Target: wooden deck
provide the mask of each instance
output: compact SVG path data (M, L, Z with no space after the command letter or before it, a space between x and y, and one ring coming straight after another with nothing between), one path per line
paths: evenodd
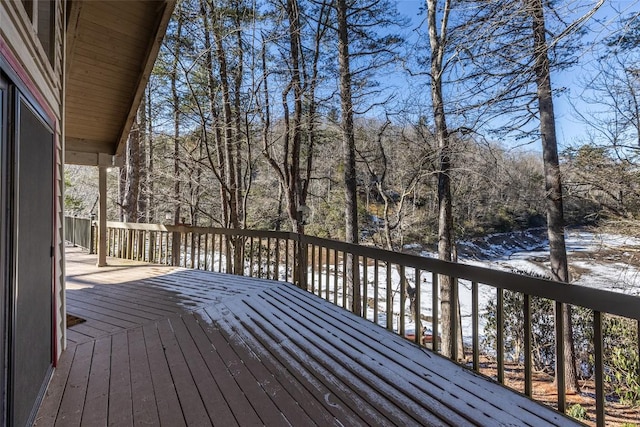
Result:
M67 312L87 320L68 329L68 346L59 363L37 417L36 426L115 425L218 426L313 426L456 425L512 426L575 425L574 421L511 391L291 285L283 283L198 271L109 260L117 265L101 269L94 268L95 258L72 248L67 252Z

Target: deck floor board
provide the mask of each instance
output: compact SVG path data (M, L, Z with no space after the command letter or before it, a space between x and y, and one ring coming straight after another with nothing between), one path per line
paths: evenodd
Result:
M67 312L87 320L69 328L67 343L36 418L36 426L125 426L148 425L189 426L317 425L382 426L454 425L458 426L531 425L571 426L577 423L551 410L373 324L289 284L201 271L159 266L109 259L110 267L97 269L94 258L74 248L67 252Z
M180 317L171 319L171 325L184 356L189 369L191 373L198 391L203 398L203 403L210 418L214 423L231 427L238 424L206 364L201 353L194 341L184 322L184 318Z
M163 346L155 324L148 324L143 326L144 340L147 351L153 389L159 416L163 424L179 427L186 425L179 399L164 352Z
M96 340L93 349L93 357L89 375L82 419L82 424L94 426L105 425L108 418L109 377L111 353L111 337L107 336Z

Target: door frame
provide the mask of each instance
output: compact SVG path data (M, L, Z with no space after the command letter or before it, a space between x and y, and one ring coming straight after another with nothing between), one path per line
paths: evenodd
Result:
M31 416L33 418L37 409L35 405L41 402L57 360L57 321L58 297L56 293L56 258L57 232L58 222L56 217L58 206L57 194L58 184L56 171L58 160L56 120L39 92L30 80L23 80L24 70L14 68L13 58L4 57L0 49L0 87L3 93L0 109L0 163L0 214L0 280L4 285L0 290L0 425L11 425L13 421L14 396L12 392L14 372L12 362L14 358L14 340L16 324L15 306L17 302L15 295L18 284L16 280L18 264L16 234L18 230L18 206L19 198L18 168L16 164L19 158L19 114L21 101L52 133L52 197L51 204L52 210L50 214L52 219L51 240L52 249L50 294L51 298L51 351L48 371L39 391L36 401L30 403L34 405Z
M7 425L6 415L8 411L7 379L8 367L8 342L9 336L7 328L9 311L8 306L9 289L12 283L9 272L9 260L7 248L9 243L9 233L7 213L8 207L7 194L9 173L8 150L9 100L9 85L0 67L0 283L4 284L0 289L0 425Z

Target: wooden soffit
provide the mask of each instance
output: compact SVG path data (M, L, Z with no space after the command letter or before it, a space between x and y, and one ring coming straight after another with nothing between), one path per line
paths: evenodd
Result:
M67 27L65 101L65 150L67 163L99 165L104 162L105 156L113 156L121 153L134 120L175 4L175 0L74 0L67 3Z

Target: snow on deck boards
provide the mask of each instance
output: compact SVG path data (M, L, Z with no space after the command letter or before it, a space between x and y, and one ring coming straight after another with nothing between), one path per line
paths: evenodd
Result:
M94 258L76 251L68 252L67 311L87 321L69 328L69 347L63 354L37 416L36 425L171 425L269 426L452 425L518 426L577 425L571 420L493 382L290 284L191 270L135 264L135 268L122 265L99 269L92 266Z

